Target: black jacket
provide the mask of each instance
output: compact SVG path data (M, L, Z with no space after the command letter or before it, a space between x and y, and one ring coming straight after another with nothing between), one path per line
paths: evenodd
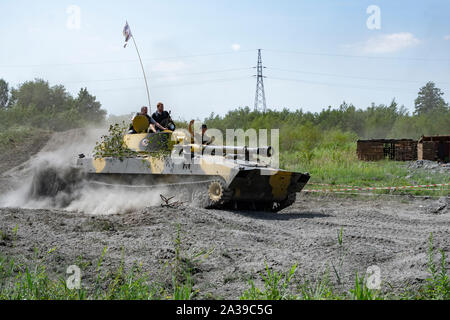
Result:
M160 114L156 112L153 113L152 116L153 119L160 124L164 120L170 118L170 114L166 111L163 111L162 114Z

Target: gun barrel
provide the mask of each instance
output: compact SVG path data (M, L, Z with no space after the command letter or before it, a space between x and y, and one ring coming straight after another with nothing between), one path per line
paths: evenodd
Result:
M247 149L250 153L251 154L256 154L260 156L268 157L272 157L273 153L273 149L271 146L267 146L267 147L247 148Z
M244 156L247 161L251 155L261 156L268 157L273 157L273 149L271 146L263 147L255 147L251 148L244 146L204 146L202 154L211 155L221 156L230 155L239 155Z

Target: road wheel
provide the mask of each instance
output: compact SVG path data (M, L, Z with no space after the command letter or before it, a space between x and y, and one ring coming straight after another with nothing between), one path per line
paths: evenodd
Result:
M30 198L36 199L47 198L51 200L54 206L64 207L70 204L76 195L72 194L78 183L82 181L83 176L79 170L75 168L58 169L51 167L43 167L35 172L29 191Z
M44 197L54 197L59 192L65 189L67 185L63 179L59 177L58 173L55 169L51 168L46 168L48 169L41 170L35 173L33 177L31 189L31 196L35 198Z
M231 197L231 191L227 190L224 181L218 179L195 187L192 193L192 203L196 206L204 208L217 208L221 207L229 201Z

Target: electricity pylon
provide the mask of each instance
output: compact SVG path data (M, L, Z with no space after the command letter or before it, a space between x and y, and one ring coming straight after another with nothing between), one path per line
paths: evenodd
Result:
M263 67L262 62L261 53L261 49L258 49L258 62L256 68L257 68L257 72L256 79L257 77L256 92L255 97L254 108L255 111L260 110L262 110L264 114L266 111L266 102L265 95L263 78L265 78L265 76L263 76Z

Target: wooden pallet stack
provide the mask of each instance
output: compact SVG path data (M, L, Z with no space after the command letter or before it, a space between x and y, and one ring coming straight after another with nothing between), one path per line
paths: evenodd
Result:
M450 135L443 136L422 136L418 143L418 160L427 160L445 162L449 162L450 156Z
M358 159L364 161L376 161L384 159L384 144L381 142L374 141L370 140L359 140L357 143L357 151Z
M417 141L413 140L405 139L401 139L403 140L396 140L394 144L395 146L394 160L399 161L410 161L417 160L417 145L418 145Z
M358 159L364 161L376 161L384 159L389 159L399 161L429 160L433 161L448 162L450 161L450 135L446 135L444 136L424 136L418 141L410 139L384 139L362 140L357 140L357 151Z
M376 161L386 159L390 159L398 161L411 161L417 159L417 141L410 139L375 139L371 140L358 140L357 145L357 151L358 159L364 161Z

